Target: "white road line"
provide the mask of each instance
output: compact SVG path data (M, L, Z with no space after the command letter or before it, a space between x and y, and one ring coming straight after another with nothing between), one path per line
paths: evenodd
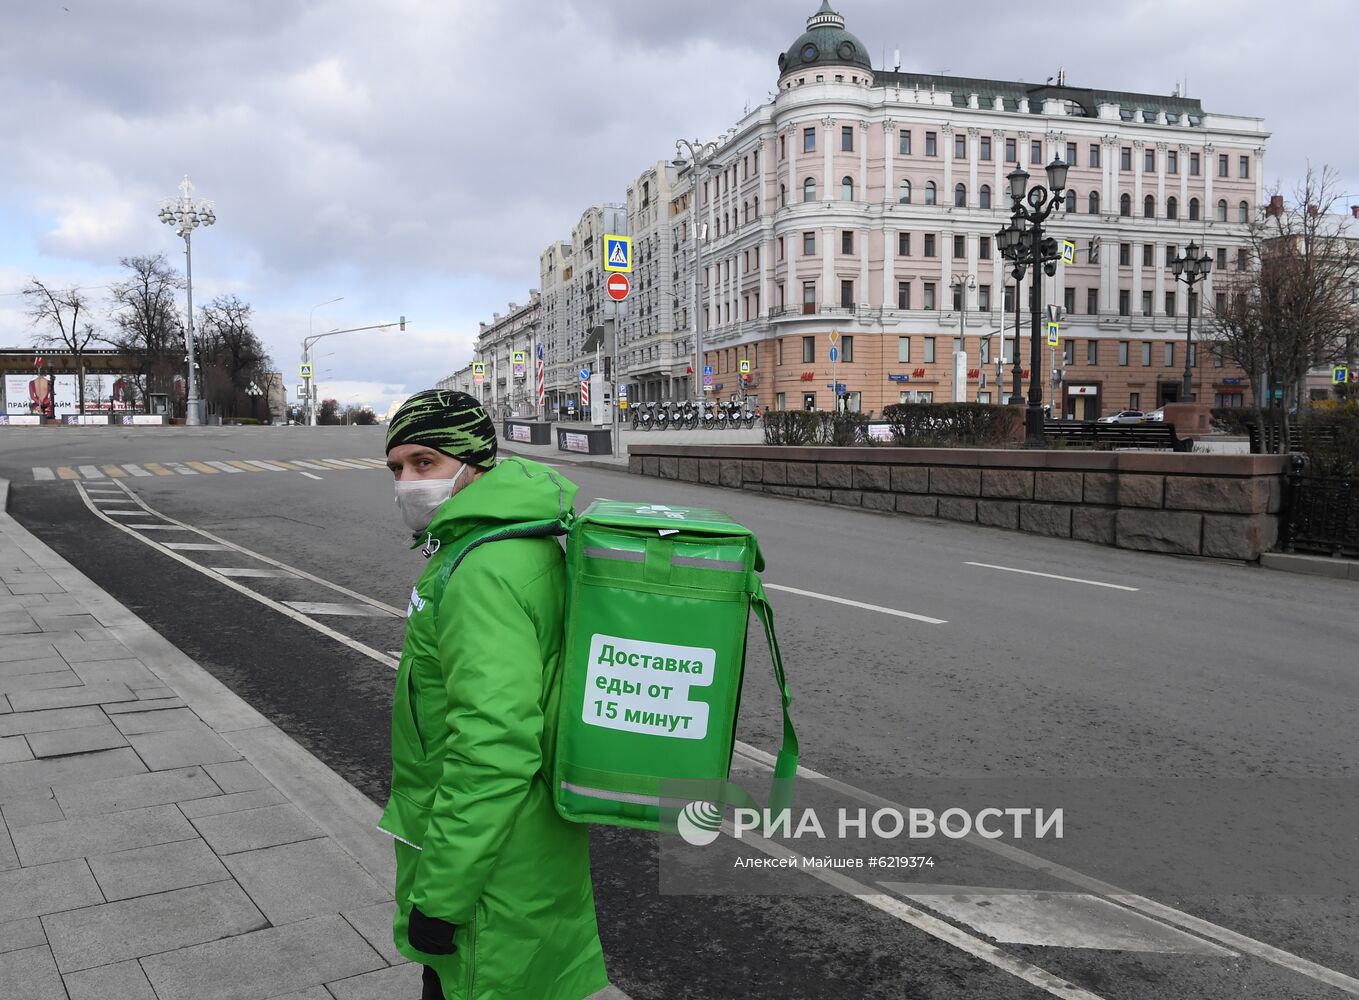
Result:
M86 479L91 480L99 480L107 478L103 472L93 465L82 465L77 467L82 476Z
M1324 984L1359 996L1359 980L1145 897L1138 895L1000 841L991 840L972 834L964 842L1118 903L1138 913L1166 922L1234 950L1248 954ZM797 775L869 805L904 811L905 806L799 765ZM743 759L773 772L775 756L742 741L735 741L735 750Z
M323 477L314 474L306 471L301 471L299 474L313 480L322 480Z
M151 477L153 474L146 470L135 464L125 464L121 467L131 475L135 477Z
M282 570L245 567L211 567L213 571L224 576L242 578L287 578L296 579L295 574ZM291 605L295 602L283 602Z
M185 543L170 542L166 543L162 543L164 548L180 551L230 551L227 546L213 543Z
M1053 574L997 565L974 562L965 562L964 565L1039 577L1100 587L1130 592L1138 592L1139 588Z
M325 460L345 467L366 470L373 467L366 465L354 461L330 458Z
M335 471L325 466L310 462L296 459L289 459L290 463L309 469L321 471Z
M305 614L358 617L390 617L389 613L384 612L367 604L359 604L295 601L284 601L283 603Z
M833 596L765 582L764 586L766 590L774 590L876 612L930 624L946 624L947 620L940 619Z
M129 510L127 509L118 509L100 508L104 513L111 516L130 517L145 517L145 512L138 509ZM99 502L116 503L126 503L131 501L102 501L102 498Z
M240 474L245 471L229 464L223 461L208 461L204 463L223 472L234 474Z
M246 464L254 466L267 471L278 471L282 472L287 470L280 467L258 460L244 460Z
M98 493L91 492L101 504L111 505L112 504L133 504L136 502L119 495L115 497L113 494L106 494L102 491Z
M164 466L181 475L199 475L198 471L187 467L181 463L167 461L162 463Z
M55 475L51 468L41 467L33 467L32 470L34 480L41 481L49 481L55 479Z
M131 528L142 530L191 530L176 524L152 524L148 523L128 524L125 522L120 522ZM105 516L106 512L100 511L101 516Z

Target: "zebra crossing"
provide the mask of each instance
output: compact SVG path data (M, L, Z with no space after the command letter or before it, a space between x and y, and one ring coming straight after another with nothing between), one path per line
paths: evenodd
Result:
M141 478L210 475L237 475L249 473L278 472L300 473L314 479L325 473L386 469L386 463L381 459L362 457L355 458L189 460L114 464L90 464L32 468L32 479L39 482L90 481Z

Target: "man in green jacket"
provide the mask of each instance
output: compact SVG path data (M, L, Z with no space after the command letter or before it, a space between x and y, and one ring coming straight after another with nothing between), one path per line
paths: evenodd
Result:
M557 541L570 515L576 487L544 465L514 457L497 464L495 427L473 396L431 389L407 399L391 422L385 445L403 518L429 561L410 597L408 621L394 694L391 795L379 827L394 838L397 864L394 944L404 956L425 966L424 1000L580 1000L608 986L591 890L587 827L566 822L556 814L549 785L559 692L566 585L564 556Z

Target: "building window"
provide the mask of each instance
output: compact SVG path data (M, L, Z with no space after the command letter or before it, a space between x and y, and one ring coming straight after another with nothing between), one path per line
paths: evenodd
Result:
M964 308L963 297L963 291L961 285L952 285L952 308L955 312L960 311ZM961 350L961 347L955 343L955 350Z
M1172 317L1176 316L1177 302L1176 293L1172 291L1165 292L1165 312L1167 316Z
M813 314L816 310L816 286L815 282L803 282L803 314Z
M840 306L843 308L852 308L854 304L854 285L853 281L847 280L842 280L840 284ZM847 340L848 338L841 338Z
M1077 163L1078 156L1076 143L1070 142L1066 144L1066 164L1070 167L1079 165Z
M1215 294L1215 311L1220 314L1226 310L1226 294L1219 292Z
M1131 171L1132 167L1132 151L1131 147L1122 147L1121 154L1120 167L1122 171Z
M926 183L925 192L925 205L932 206L936 204L937 188L934 181L930 181Z
M898 309L905 310L911 309L911 288L909 282L903 281L898 283ZM899 341L905 341L909 344L909 338L899 338ZM901 359L902 360L909 360L909 357Z
M1100 153L1100 145L1092 143L1089 147L1088 166L1092 168L1097 168L1101 166Z
M1131 262L1131 244L1127 243L1119 243L1119 266L1122 267L1130 266Z
M1070 315L1075 313L1076 290L1073 288L1066 288L1064 291L1064 299L1063 303L1066 313Z
M1250 176L1250 164L1248 156L1243 155L1239 157L1239 177L1247 180Z
M1238 248L1236 255L1236 265L1235 269L1238 271L1244 271L1247 269L1248 251L1244 248Z
M851 363L854 361L854 338L851 334L840 337L840 358L842 362ZM852 282L846 282L845 284L852 286Z
M1131 195L1125 192L1120 197L1120 216L1125 217L1131 217Z
M991 260L991 237L987 236L979 237L979 260Z
M1227 222L1228 205L1225 199L1220 199L1217 205L1217 221L1222 222Z
M1250 211L1248 202L1243 200L1239 203L1238 210L1238 222L1245 223L1249 222Z
M1091 366L1098 366L1098 341L1094 340L1087 340L1087 364Z
M1063 208L1066 212L1075 214L1077 201L1077 195L1074 189L1069 189L1066 191Z
M1170 368L1174 367L1175 361L1174 362L1175 348L1173 342L1166 342L1163 346L1163 366Z
M1014 310L1014 287L1009 285L1004 286L1002 309L1008 313Z
M907 179L903 179L899 184L899 203L904 204L911 204L911 182Z
M936 285L932 282L925 282L923 285L923 308L931 311L936 309Z
M910 256L911 252L911 234L908 232L900 232L898 235L898 256Z
M982 185L979 190L979 207L982 209L992 209L992 197L990 185Z
M924 363L934 363L936 359L935 352L935 337L924 337Z
M851 230L842 231L842 238L841 253L845 255L853 254L854 250L854 232Z
M1129 358L1129 341L1119 341L1118 364L1121 366L1127 366ZM1120 294L1126 295L1128 293L1124 292Z
M1189 221L1199 221L1200 217L1200 203L1198 198L1192 198L1189 203Z
M803 256L815 255L815 239L816 235L814 231L803 233Z
M1140 392L1131 392L1129 395L1129 409L1136 410L1140 410Z
M1166 162L1167 164L1167 174L1178 174L1178 152L1171 150L1167 152Z
M854 131L852 126L842 126L841 131L841 151L852 152L854 147L853 143Z
M992 158L992 141L990 136L981 136L979 142L979 156L982 161L990 161Z
M1094 315L1098 313L1098 291L1095 287L1087 289L1086 310L1087 314Z
M777 344L777 364L781 367L784 363L784 338L778 338L776 342Z
M1173 196L1169 196L1166 202L1166 218L1170 220L1174 220L1178 218L1178 200Z
M1218 158L1218 169L1217 176L1220 178L1225 178L1229 176L1229 171L1228 164L1229 162L1227 154L1220 154Z
M1119 291L1119 315L1125 317L1130 316L1130 290L1124 289ZM1122 360L1120 364L1126 364L1126 360Z
M1197 343L1188 345L1188 350L1189 364L1191 368L1198 368L1198 359L1197 355L1198 349Z
M1017 162L1017 147L1015 138L1005 138L1005 162L1010 163Z
M898 338L898 362L902 364L911 362L910 337L906 336L902 336Z
M1227 266L1226 248L1218 248L1216 255L1216 266L1219 272L1225 271Z
M854 184L853 179L849 176L843 176L841 183L841 200L846 201L852 201L854 197Z
M1100 206L1100 200L1098 191L1091 191L1088 197L1088 214L1099 214Z
M966 135L958 132L955 136L954 158L958 160L965 160L967 157L967 150Z
M937 156L937 133L927 130L925 142L926 142L925 155L932 157Z
M899 133L899 155L911 155L912 151L912 141L911 137L912 133L908 130L901 130Z
M1154 245L1150 244L1143 244L1142 263L1144 267L1153 267L1155 251Z
M802 364L808 364L815 363L815 342L816 338L813 336L802 336Z
M816 131L815 127L808 127L803 129L804 153L814 152L816 148Z
M937 256L936 247L936 236L932 233L928 233L924 235L924 256L928 258L932 258Z
M1074 365L1075 351L1074 341L1070 339L1063 340L1063 365L1070 366Z
M1213 361L1214 368L1220 368L1224 367L1224 349L1222 345L1215 345L1211 350L1211 354Z
M816 183L814 178L809 177L804 180L803 189L803 198L804 202L811 202L816 200Z
M1145 290L1142 294L1142 305L1141 312L1142 316L1147 317L1151 316L1153 311L1153 293ZM1149 344L1144 352L1145 359L1144 364L1150 365Z
M787 188L785 184L780 184L779 191L779 204L781 208L787 206Z
M1030 158L1029 163L1037 165L1042 165L1043 159L1042 142L1039 140L1033 140L1031 143Z
M960 260L966 258L966 237L961 235L955 235L953 238L953 259Z
M1154 173L1156 170L1156 160L1154 148L1147 148L1144 153L1144 173Z
M784 238L785 237L779 236L776 241L777 260L783 260L785 256L784 247L785 247Z
M978 285L978 309L983 312L990 312L992 307L991 302L991 286L987 284ZM989 341L983 340L983 345L986 345Z
M1149 367L1152 363L1152 346L1151 342L1142 342L1141 347L1141 362L1144 367Z
M1155 197L1151 195L1147 195L1144 199L1144 218L1155 218Z
M955 186L954 195L954 206L959 208L966 207L966 187L961 182Z

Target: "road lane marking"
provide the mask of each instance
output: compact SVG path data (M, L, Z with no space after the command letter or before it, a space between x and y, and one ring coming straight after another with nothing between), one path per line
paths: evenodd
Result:
M129 528L141 530L190 530L174 524L153 524L149 523L129 524L122 522ZM100 512L103 516L109 512Z
M73 480L81 478L79 474L75 469L70 467L58 467L55 472L59 478L65 480Z
M1138 592L1139 588L1053 574L978 562L965 562L964 565L1039 577L1067 582L1079 583L1093 586L1130 592Z
M173 476L175 473L159 463L145 463L145 469L149 471L157 477Z
M328 468L336 470L349 470L355 467L349 463L345 463L335 459L316 459L318 463Z
M296 467L289 462L281 460L274 460L264 460L269 464L281 468L286 471L296 471Z
M209 461L205 464L212 466L222 472L233 474L240 474L242 470L228 464L222 461Z
M218 474L219 470L202 462L194 461L190 461L186 464L191 468L196 470L201 473L210 474Z
M311 462L296 459L292 460L293 464L304 468L323 471L330 471L328 467L316 464L312 462Z
M43 467L33 467L32 471L34 480L41 481L48 481L55 480L56 477L51 468Z
M352 460L366 464L374 468L386 469L387 467L386 461L373 458L360 458Z
M192 543L166 542L168 543L160 543L166 548L179 551L230 551L227 546L213 543Z
M108 464L101 467L104 472L111 478L124 478L128 475L118 465Z
M111 516L138 517L145 517L145 512L140 510L112 509L101 508L103 512ZM110 501L113 502L126 502L124 501Z
M107 478L95 465L82 465L77 468L83 477L88 480L99 480Z
M833 596L765 582L764 586L766 590L774 590L876 612L912 620L928 624L945 625L948 621L931 617Z
M262 471L254 466L240 460L229 460L229 464L241 471L256 473Z
M121 496L103 492L95 493L91 490L91 495L101 504L105 505L118 504L132 504L135 502Z
M366 604L335 603L300 601L284 601L283 603L305 614L312 615L344 616L353 617L391 617L390 613L385 612Z
M258 460L244 460L250 465L264 471L285 471L277 466Z
M199 475L197 471L189 468L183 464L178 462L168 462L162 463L179 475Z
M122 466L132 477L147 477L154 474L149 472L138 465L134 464L125 464Z
M1248 954L1324 984L1359 996L1359 980L1288 952L1118 887L1000 841L983 838L974 833L962 840L966 843L1115 902L1131 910L1186 930L1238 952ZM873 806L906 812L905 806L800 765L797 776ZM773 773L776 757L763 750L738 740L734 743L735 752L745 761L756 764Z
M310 479L320 481L323 477L314 474L303 470L300 474Z
M213 571L224 576L242 578L280 578L297 579L296 575L283 570L246 567L211 567ZM283 602L291 605L295 602Z

